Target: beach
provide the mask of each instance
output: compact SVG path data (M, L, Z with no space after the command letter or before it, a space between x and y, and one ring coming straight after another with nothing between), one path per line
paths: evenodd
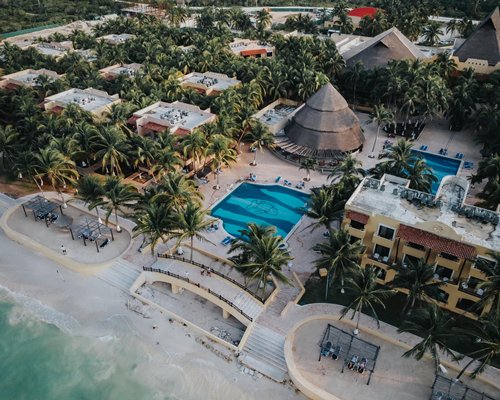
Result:
M222 399L226 398L249 399L265 398L286 399L301 399L305 398L288 385L281 385L265 378L242 373L233 356L229 363L216 351L208 349L197 341L196 335L176 322L169 322L167 317L152 309L143 310L146 317L127 308L129 296L95 277L82 275L60 266L12 241L0 232L0 312L10 328L18 329L25 334L27 328L34 329L33 338L40 340L40 334L56 336L60 339L49 342L54 352L62 352L54 361L65 365L52 365L56 369L54 386L64 384L63 388L36 388L35 383L51 385L42 379L47 370L38 371L35 365L23 367L16 364L15 373L7 374L12 368L7 359L0 360L0 373L6 378L0 385L0 399L31 398L35 392L40 399L53 398L55 392L62 398L91 398L94 390L108 399ZM78 368L83 379L89 379L85 387L72 367ZM94 364L81 359L78 354L95 359ZM46 347L33 350L33 357L44 351ZM23 346L33 344L31 339L16 344ZM29 380L31 385L15 384L18 378L20 383ZM229 355L228 351L218 347L219 351ZM44 324L53 326L48 331ZM41 341L40 345L46 346L47 342ZM90 376L83 372L92 371ZM107 389L99 392L99 387ZM11 354L17 361L18 356Z

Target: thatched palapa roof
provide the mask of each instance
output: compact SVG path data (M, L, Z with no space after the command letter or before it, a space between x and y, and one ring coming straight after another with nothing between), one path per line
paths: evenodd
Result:
M355 114L350 110L346 101L329 82L307 100L306 104L296 113L291 122L285 129L286 136L277 140L277 144L283 149L291 153L306 157L333 158L344 152L350 152L358 149L365 141L359 121Z
M493 66L500 62L500 12L498 6L495 9L458 48L453 55L458 58L460 62L465 62L469 59L484 60L488 60L488 65Z
M392 28L384 32L351 49L342 55L346 61L347 66L352 66L360 60L366 69L372 69L376 67L385 67L389 61L406 59L413 60L425 58L424 54L407 38L396 28Z

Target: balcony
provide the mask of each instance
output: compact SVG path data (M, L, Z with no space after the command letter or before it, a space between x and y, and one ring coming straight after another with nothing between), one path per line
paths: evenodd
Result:
M394 240L387 239L383 237L379 236L375 233L373 236L372 241L374 244L378 244L385 247L390 248L392 248L394 244Z
M443 254L439 254L436 258L436 263L440 265L441 266L454 270L458 271L459 267L460 269L461 260L457 258L452 259L452 258Z
M377 262L384 265L388 265L390 264L389 259L390 259L389 256L382 256L378 253L373 253L371 254L367 254L367 255L369 259Z
M403 254L407 254L407 255L415 257L419 259L421 258L425 258L426 253L425 250L426 249L418 249L411 246L407 244L406 243L403 247L403 251L402 249Z
M358 229L349 225L348 227L347 225L347 229L349 233L352 237L355 237L363 241L366 231L365 229Z
M459 283L458 287L460 291L476 297L480 298L484 295L484 290L480 288L477 287L480 282L470 281L474 278L470 278L472 279L468 281L466 280L461 280Z

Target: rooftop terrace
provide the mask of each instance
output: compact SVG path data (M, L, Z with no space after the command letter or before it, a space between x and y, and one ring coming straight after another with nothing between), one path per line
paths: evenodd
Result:
M198 86L207 90L223 91L233 86L237 85L241 83L239 80L231 78L224 74L220 74L211 72L202 73L194 72L187 75L182 78L182 83L187 86Z
M6 75L0 78L1 81L7 84L12 84L18 86L28 86L32 87L36 86L38 77L43 75L47 77L50 81L55 81L61 77L55 72L50 70L44 69L35 70L31 69L27 69L12 74Z
M76 104L86 111L92 112L97 111L104 107L109 106L119 99L118 95L111 96L105 92L90 88L84 90L75 88L68 90L46 98L44 103L55 103L55 104L63 107L72 104Z
M132 34L123 33L121 34L111 34L103 36L98 38L98 40L102 40L108 43L113 44L119 44L124 43L129 40L136 37Z
M346 208L356 210L361 212L386 216L408 225L417 225L428 222L439 222L450 228L445 236L457 236L449 238L459 240L493 250L498 250L500 246L500 213L469 205L464 203L469 186L466 179L455 176L448 176L443 179L436 195L420 192L408 188L409 182L404 179L389 175L384 175L381 180L366 177L353 194L347 203ZM443 234L438 227L434 228L436 235Z
M50 56L57 57L62 56L69 52L73 47L72 42L68 41L62 42L52 42L48 43L44 42L43 43L39 43L34 46L39 53Z
M107 76L114 77L121 75L129 76L133 76L142 68L142 64L136 63L130 64L117 64L98 70L103 74Z
M215 115L209 112L209 110L201 110L199 107L177 101L173 103L158 102L134 113L134 117L139 125L144 127L148 123L152 123L171 128L178 129L183 129L189 131L201 125L214 119Z

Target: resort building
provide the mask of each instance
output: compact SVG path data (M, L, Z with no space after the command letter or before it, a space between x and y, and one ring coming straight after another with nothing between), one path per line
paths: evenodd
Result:
M135 35L131 34L124 33L120 34L111 34L100 37L97 40L103 41L109 44L115 45L122 44L131 39L135 38Z
M102 91L91 88L85 89L85 90L74 88L45 98L43 105L45 110L55 113L61 113L69 104L75 104L84 110L90 112L96 117L100 117L109 112L112 105L122 102L119 98L118 94L110 95L104 91Z
M202 73L194 72L189 74L188 74L181 78L181 86L185 88L191 88L205 95L217 95L229 88L241 85L241 81L231 78L224 74L210 72Z
M347 66L352 66L361 61L365 69L381 68L386 66L392 60L400 60L404 59L413 60L426 58L425 54L423 53L407 38L396 28L392 28L370 39L365 41L358 46L353 47L341 55L346 61Z
M249 57L256 58L260 58L273 57L275 53L275 47L263 42L255 40L243 39L236 39L231 43L229 45L230 49L233 53L241 56L245 58Z
M97 56L96 52L92 49L85 49L87 50L81 49L76 49L78 50L74 50L73 52L78 54L84 58L84 60L90 63L97 61Z
M53 71L45 69L34 70L32 69L27 69L22 71L21 71L4 76L0 78L0 88L8 90L16 90L22 87L35 87L37 84L39 76L44 76L50 81L55 81L61 78L62 76Z
M338 158L341 154L353 152L362 148L364 141L364 136L358 118L348 106L346 101L332 85L328 83L312 96L306 102L296 113L284 131L285 135L276 137L276 143L282 151L298 158L305 157L313 157L321 160Z
M471 68L478 74L489 74L500 69L500 12L498 6L478 27L466 40L462 42L452 54L452 58L455 62L459 71Z
M299 108L300 103L289 99L280 98L254 114L253 118L258 120L266 126L270 132L276 135L284 129Z
M136 75L136 73L142 69L143 65L138 63L133 63L131 64L116 64L99 70L100 74L107 80L113 80L120 76L132 77Z
M63 42L53 42L47 43L45 42L41 43L37 43L31 46L34 48L40 53L47 56L53 57L57 59L62 57L74 49L71 41L65 41Z
M162 102L160 101L134 113L132 117L128 119L128 124L136 126L138 134L143 135L151 134L169 129L173 133L180 135L189 133L194 129L208 123L214 122L217 116L211 113L209 109L203 110L196 106L178 101L171 103Z
M361 266L373 265L380 270L379 278L381 282L389 283L395 278L395 271L390 267L398 265L404 268L420 259L435 267L435 280L443 282L439 303L443 308L475 318L483 312L489 311L471 307L483 296L483 290L477 286L487 279L477 267L477 261L492 262L487 253L500 250L500 213L464 204L470 184L465 178L450 175L443 178L435 195L409 189L409 181L392 175L384 175L381 180L365 178L346 203L343 225L349 232L354 240L359 239L366 248L361 260Z
M378 10L377 8L373 7L361 7L359 8L354 8L349 11L348 14L353 24L354 29L360 28L359 27L361 20L365 17L373 18ZM324 26L325 28L329 28L333 27L338 26L338 17L335 16L331 21L325 21Z

